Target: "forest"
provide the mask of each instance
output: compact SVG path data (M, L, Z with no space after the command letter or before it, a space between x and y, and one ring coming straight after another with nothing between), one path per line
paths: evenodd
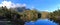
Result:
M8 9L5 5L5 7L1 6L3 7L0 7L0 20L6 21L5 20L8 21L12 21L10 22L14 24L14 25L19 24L20 25L24 25L26 21L27 22L32 21L36 21L36 20L41 18L42 16L41 12L42 13L43 12L35 10L33 8L33 10L25 8L27 7L22 7L12 8ZM45 17L51 20L52 22L52 20L57 23L59 23L59 25L60 25L60 10L59 9L52 12L48 12L48 15ZM4 20L2 19L6 19Z

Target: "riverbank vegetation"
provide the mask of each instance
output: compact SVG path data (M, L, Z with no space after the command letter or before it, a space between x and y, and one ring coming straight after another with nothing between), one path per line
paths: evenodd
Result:
M39 12L36 11L38 10L33 10L27 9L24 7L12 8L8 9L5 5L5 7L1 6L3 7L0 7L0 21L2 19L6 19L6 21L12 21L10 22L14 24L14 25L18 24L19 25L25 25L23 24L27 21L32 21L30 20L34 21L41 17L41 13Z
M59 25L60 25L60 11L59 9L55 11L51 12L43 12L43 13L39 11L33 9L33 10L25 8L27 7L22 7L12 8L8 9L5 5L5 7L1 6L3 7L0 7L0 21L2 19L6 19L6 21L12 21L10 22L14 24L14 25L18 24L19 25L24 25L25 22L28 21L26 22L33 21L34 21L40 18L47 18L54 21L54 22L59 23Z
M47 17L51 20L52 20L60 25L60 9L56 10L52 12L49 13L49 17Z

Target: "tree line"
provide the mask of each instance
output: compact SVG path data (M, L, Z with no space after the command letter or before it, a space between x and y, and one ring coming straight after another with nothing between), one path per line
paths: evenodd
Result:
M52 12L49 13L49 17L47 17L51 20L52 20L60 25L60 9L56 10Z
M0 19L6 19L8 21L12 21L10 22L14 24L12 25L16 25L16 24L20 25L24 25L26 21L32 21L30 20L34 21L41 17L41 13L39 12L36 11L38 10L26 10L22 12L20 12L13 10L9 9L5 6L6 7L1 6L3 7L0 7Z

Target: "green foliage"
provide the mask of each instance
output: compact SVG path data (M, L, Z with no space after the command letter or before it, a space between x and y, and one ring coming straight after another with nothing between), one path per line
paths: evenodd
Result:
M59 9L55 11L54 11L49 14L49 18L50 20L54 20L54 22L56 22L60 24L60 10Z
M23 22L27 21L32 21L30 20L34 21L38 19L38 17L40 18L41 14L41 13L36 10L26 10L22 12L19 12L15 10L7 9L6 5L5 7L0 7L0 16L4 17L5 18L9 21L14 22L16 23L16 21L22 21L17 23L25 23ZM28 12L29 12L29 13L28 14ZM28 15L29 15L29 16L28 17ZM31 18L28 18L29 17ZM3 19L3 18L2 17L2 19ZM38 15L39 15L39 16L38 16Z

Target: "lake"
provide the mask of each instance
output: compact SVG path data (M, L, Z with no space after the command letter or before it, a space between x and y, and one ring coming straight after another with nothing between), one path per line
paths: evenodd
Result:
M54 22L47 19L37 19L39 20L35 21L26 22L25 25L58 25L58 24Z

